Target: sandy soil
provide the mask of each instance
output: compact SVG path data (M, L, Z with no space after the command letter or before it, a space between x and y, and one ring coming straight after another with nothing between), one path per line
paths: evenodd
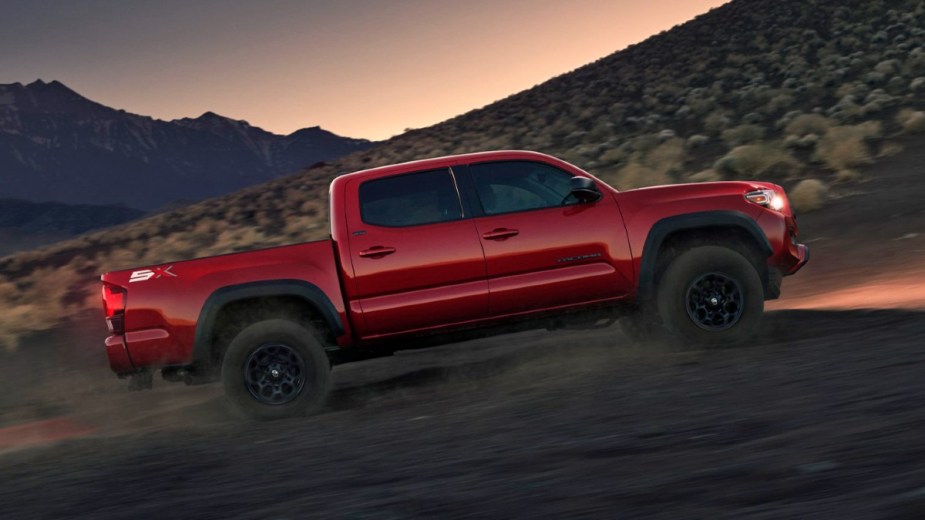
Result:
M108 372L100 343L105 333L93 318L76 327L35 336L19 354L0 357L0 510L9 518L93 517L300 518L505 517L710 518L920 518L925 516L925 411L925 341L925 266L925 178L918 169L925 163L925 147L910 143L904 153L866 172L870 182L835 189L839 199L820 211L799 217L803 235L813 247L813 259L803 272L785 281L784 298L770 304L762 335L748 348L689 350L631 344L616 327L594 331L531 332L420 351L335 368L337 386L328 410L316 417L261 424L240 421L227 413L217 385L190 388L158 382L152 392L130 393Z

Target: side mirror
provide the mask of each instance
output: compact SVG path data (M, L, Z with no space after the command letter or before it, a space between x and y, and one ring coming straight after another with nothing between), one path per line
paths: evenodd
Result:
M571 189L570 193L581 203L588 203L595 202L601 199L602 195L593 181L589 178L585 177L576 176L571 178Z

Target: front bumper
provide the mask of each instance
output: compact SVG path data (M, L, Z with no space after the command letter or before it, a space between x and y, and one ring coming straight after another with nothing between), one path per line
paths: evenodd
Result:
M793 275L798 271L809 261L810 257L810 250L808 246L804 244L795 244L797 250L795 256L797 261L790 270L785 274L789 275Z

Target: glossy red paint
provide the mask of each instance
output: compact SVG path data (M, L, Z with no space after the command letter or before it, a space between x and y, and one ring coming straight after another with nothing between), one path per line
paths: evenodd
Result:
M191 361L197 322L206 300L218 289L253 282L285 279L310 280L328 296L344 324L346 337L351 334L338 279L332 244L329 240L205 258L107 273L102 276L104 282L120 286L127 290L127 308L125 312L125 341L129 357L136 368L187 364ZM132 274L157 267L169 269L176 275L131 282Z
M779 212L748 202L743 194L764 187L783 193L779 186L756 182L727 182L669 186L619 192L577 167L547 155L521 151L497 151L438 158L371 169L335 178L330 187L331 239L321 241L113 272L102 275L103 282L125 290L124 335L111 335L105 342L113 370L119 374L166 366L189 365L193 360L197 326L203 323L207 301L224 290L256 282L291 280L310 282L329 301L344 330L334 339L341 348L362 347L415 333L502 322L511 318L635 298L644 245L654 225L667 217L720 210L744 215L757 223L774 250L767 263L785 274L793 273L808 259L806 247L795 243L796 223L788 202ZM598 201L489 215L475 206L473 191L467 191L469 166L505 161L539 162L556 167L570 176L591 178L603 196ZM364 222L358 195L364 183L393 176L437 169L452 178L461 205L462 219L400 228Z

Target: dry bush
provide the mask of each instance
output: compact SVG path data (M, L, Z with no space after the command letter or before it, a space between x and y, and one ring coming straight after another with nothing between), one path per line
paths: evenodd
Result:
M765 128L754 124L745 124L723 131L721 135L723 142L730 148L734 148L738 146L749 144L762 140L765 134Z
M796 184L789 194L789 198L793 207L800 213L806 213L821 208L825 201L828 191L826 184L819 180L815 179L805 179Z
M789 136L793 136L802 137L810 134L823 135L832 125L831 121L827 118L819 114L802 114L793 119L784 129L784 133Z
M628 163L618 169L602 173L601 177L606 181L611 183L619 189L623 190L649 186L668 184L675 182L671 174L680 171L686 158L685 139L674 137L659 143L648 138L649 136L644 136L630 144L637 150L630 157Z
M861 174L855 170L841 170L835 173L835 182L841 183L842 182L851 182L859 180L861 178Z
M690 175L687 179L688 182L709 182L720 181L721 179L720 175L716 171L712 169L707 169Z
M880 149L877 154L877 158L882 158L894 156L904 151L903 145L891 141L887 141L881 145Z
M18 347L21 337L31 332L46 330L53 327L57 320L68 318L85 307L87 290L96 283L96 279L89 279L70 264L57 268L41 268L13 282L0 281L0 348L10 351Z
M867 122L859 125L831 127L819 142L816 148L816 158L834 171L848 170L871 163L873 159L866 141L878 137L882 134L882 126L877 122Z
M702 147L710 141L710 139L708 136L700 134L696 134L691 136L687 139L686 145L688 149L694 149Z
M670 184L674 181L666 172L654 169L634 159L625 166L621 168L613 175L604 176L612 178L612 184L620 190L626 190L650 186Z
M619 147L614 147L606 150L598 159L599 163L606 165L616 164L624 160L627 156L625 150Z
M791 93L783 92L773 97L768 103L766 108L769 113L776 113L793 106L795 98Z
M897 122L906 133L920 133L925 132L925 112L921 111L917 111L908 108L900 110L896 117Z
M651 150L644 158L643 164L655 170L665 173L672 173L681 169L686 155L685 148L685 141L680 138L671 138Z
M731 150L728 154L716 161L713 168L717 172L726 177L735 177L754 178L759 177L771 171L772 169L790 174L800 169L800 163L789 154L781 145L765 143L739 146Z
M703 125L706 132L712 135L718 135L724 130L728 128L731 123L731 119L726 111L714 111L707 115L704 119Z

